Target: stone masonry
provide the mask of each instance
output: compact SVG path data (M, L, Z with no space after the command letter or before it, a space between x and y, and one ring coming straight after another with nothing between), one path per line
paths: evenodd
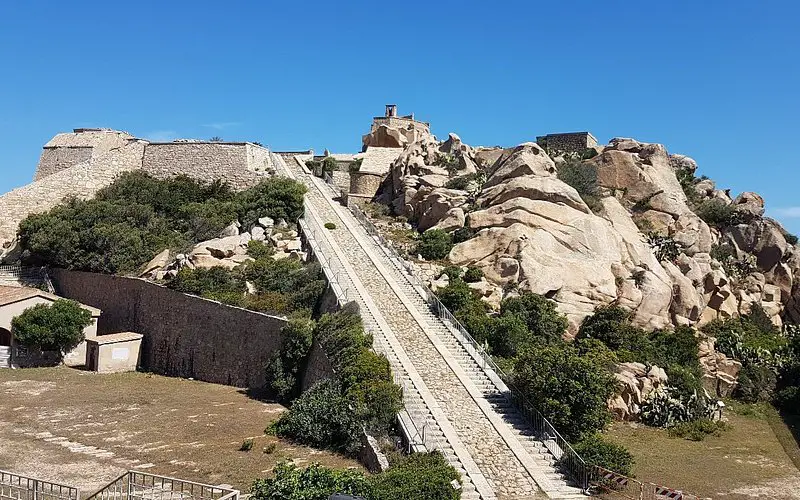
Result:
M572 133L566 133L550 134L543 136L538 136L536 139L537 144L548 150L567 152L581 152L589 148L592 148L598 145L596 138L589 132L574 132Z
M236 190L246 189L275 172L270 150L252 143L238 142L177 141L169 143L154 143L136 138L125 132L108 129L76 129L70 133L58 134L45 145L36 172L34 182L0 196L0 257L10 249L20 222L30 214L48 211L66 198L90 198L100 189L112 183L121 172L143 170L161 179L183 174L205 182L223 180Z

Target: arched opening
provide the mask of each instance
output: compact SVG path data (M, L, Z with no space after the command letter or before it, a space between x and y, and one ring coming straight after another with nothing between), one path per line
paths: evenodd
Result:
M11 346L12 336L11 332L9 330L2 328L0 328L0 346Z

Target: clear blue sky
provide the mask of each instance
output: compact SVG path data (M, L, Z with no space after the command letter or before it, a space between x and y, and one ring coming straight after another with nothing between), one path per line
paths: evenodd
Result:
M800 233L800 202L797 198L797 142L800 111L800 3L787 1L553 2L319 2L215 1L59 2L0 2L0 193L31 181L42 145L55 133L76 127L99 126L123 129L141 137L163 139L182 137L259 141L277 150L314 148L342 152L357 151L372 116L382 114L384 103L398 103L400 113L416 112L441 137L453 130L472 145L514 145L548 132L589 130L602 142L619 135L665 144L670 151L695 157L703 173L735 192L752 189L766 197L769 213Z

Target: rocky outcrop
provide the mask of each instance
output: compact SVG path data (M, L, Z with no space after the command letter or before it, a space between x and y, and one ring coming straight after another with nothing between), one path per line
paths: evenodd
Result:
M728 358L723 354L715 351L715 344L716 340L712 337L706 337L699 342L699 360L703 374L701 379L704 389L711 395L715 395L719 397L730 397L737 384L737 378L742 366L738 361Z
M625 421L637 420L642 404L651 393L666 386L669 380L663 369L655 365L648 367L641 363L627 362L617 365L614 376L618 384L618 392L609 402L609 407L615 419Z

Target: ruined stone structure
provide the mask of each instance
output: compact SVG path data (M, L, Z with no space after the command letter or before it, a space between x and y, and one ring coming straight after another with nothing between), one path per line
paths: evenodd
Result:
M52 208L66 198L90 198L100 189L112 183L119 174L130 171L143 170L161 179L182 174L206 182L222 179L238 191L251 186L275 171L273 156L266 148L247 142L217 142L182 140L166 143L156 143L137 138L125 132L108 129L75 129L70 133L58 134L45 145L32 183L0 196L0 257L10 250L20 222L31 213L40 213Z
M582 132L564 133L552 134L548 134L544 136L537 136L536 141L539 145L548 150L566 152L581 152L589 148L597 147L598 143L595 137L590 132Z
M397 105L388 104L386 108L385 116L379 117L374 117L370 132L362 137L362 151L366 151L369 146L388 147L395 148L404 146L409 143L414 142L426 135L430 135L430 123L415 120L413 114L405 116L397 116Z

